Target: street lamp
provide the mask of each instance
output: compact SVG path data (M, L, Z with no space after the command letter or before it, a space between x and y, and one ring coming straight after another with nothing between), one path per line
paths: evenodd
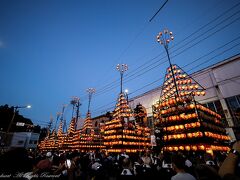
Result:
M171 73L172 75L175 88L177 96L177 97L179 96L177 86L175 77L172 64L170 60L169 52L168 50L168 46L170 42L170 41L174 40L174 37L172 32L167 29L164 29L163 32L159 32L159 34L157 36L157 42L164 46L164 48L166 51L168 59L170 66Z
M6 134L5 132L5 137L3 142L5 143L7 136L10 130L15 117L17 110L21 108L29 108L27 109L31 108L31 105L27 105L25 106L14 106L13 109L14 107L14 112L11 120L7 129Z

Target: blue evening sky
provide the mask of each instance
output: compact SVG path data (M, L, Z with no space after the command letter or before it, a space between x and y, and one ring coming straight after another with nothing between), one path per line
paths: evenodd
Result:
M125 75L124 89L129 89L129 97L131 98L145 92L162 84L165 70L168 65L165 61L166 55L163 48L156 41L156 35L166 27L173 31L175 39L170 45L170 55L173 63L176 63L189 73L191 73L234 55L240 52L240 2L236 0L170 0L151 22L148 22L166 0L37 0L0 0L0 105L8 104L11 106L31 104L32 109L21 109L20 113L34 122L43 126L49 121L51 114L56 120L56 113L60 111L63 104L69 104L72 96L77 96L81 98L81 118L85 117L88 103L86 89L90 87L96 88L96 93L93 97L91 106L92 116L96 116L104 113L115 104L120 89L119 74L116 70L117 63L128 63L129 69ZM71 115L71 105L66 108L65 118L69 123Z

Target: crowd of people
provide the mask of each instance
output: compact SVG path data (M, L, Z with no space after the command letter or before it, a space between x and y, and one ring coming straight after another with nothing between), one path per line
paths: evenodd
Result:
M100 179L104 180L133 179L146 179L186 180L204 180L239 179L240 169L240 141L234 143L231 153L215 153L214 156L207 153L192 153L174 152L176 153L163 152L158 154L148 151L138 154L127 154L124 152L117 154L106 153L102 151L88 152L80 152L76 151L68 152L46 152L28 151L19 147L3 153L0 157L0 178L13 178L17 177L19 179L44 179L89 180L95 180Z

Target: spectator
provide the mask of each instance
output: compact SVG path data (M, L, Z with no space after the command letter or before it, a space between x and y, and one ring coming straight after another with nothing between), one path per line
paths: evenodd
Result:
M29 158L26 149L22 148L14 148L8 151L0 157L0 172L5 173L9 173L14 174L17 172L22 172L20 173L29 172L32 170L32 162Z
M51 172L52 168L52 166L53 156L51 152L47 152L46 154L46 158L38 162L34 170L33 171L34 175L35 173L39 174L43 172Z
M197 165L195 169L196 178L199 180L219 180L221 179L217 172L215 168L209 165L205 164L199 164L201 165Z
M195 180L197 179L190 174L186 172L185 172L184 168L185 170L185 159L180 155L173 155L172 160L172 165L174 170L177 174L173 176L172 176L171 180Z
M128 179L134 179L134 175L132 171L131 164L131 162L129 158L124 158L122 162L122 167L123 169L120 175L119 179L125 179L123 180Z
M150 168L151 164L152 164L152 160L149 154L149 152L145 152L144 157L143 155L142 159L144 166L147 166L145 167Z
M239 167L238 167L240 155L240 141L238 141L234 143L232 149L224 161L219 169L219 174L222 178L229 177L237 179L238 178L239 180L239 177L237 177L237 173L239 173Z

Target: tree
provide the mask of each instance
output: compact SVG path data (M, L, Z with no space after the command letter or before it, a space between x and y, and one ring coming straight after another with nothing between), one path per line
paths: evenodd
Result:
M27 131L33 124L31 120L27 118L26 118L19 114L19 111L16 111L14 119L12 125L10 129L10 132L21 131ZM5 105L0 106L0 130L3 131L7 131L7 129L13 116L14 112L14 107L9 107L7 104ZM18 122L21 122L26 124L26 126L16 126L17 121Z

